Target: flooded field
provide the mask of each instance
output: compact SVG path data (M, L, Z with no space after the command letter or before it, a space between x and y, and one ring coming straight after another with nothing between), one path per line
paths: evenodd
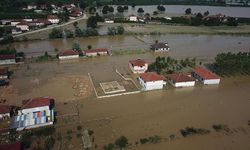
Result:
M186 9L189 8L193 9L192 10L192 13L197 13L201 12L202 14L206 11L210 11L208 12L212 15L222 13L220 14L225 14L226 16L239 17L249 17L250 15L250 7L230 7L212 6L201 6L183 5L164 5L166 9L165 13L166 15L177 14L184 14ZM135 6L135 8L131 8L133 7L129 6L128 12L124 12L124 15L127 16L133 14L137 14L137 12L138 8L142 8L144 9L144 13L148 13L152 14L153 12L157 10L157 5L150 5L146 6ZM118 6L113 6L114 8L114 13L117 13L117 9L115 8ZM101 9L98 9L97 12L101 14Z
M240 146L243 150L249 148L250 130L246 123L250 118L250 93L250 76L244 76L223 78L219 86L208 86L155 91L123 96L109 98L97 99L87 77L88 72L96 76L95 78L103 82L108 82L118 78L114 71L116 68L123 70L127 68L127 64L130 59L141 58L149 62L153 61L154 57L151 53L146 53L148 54L101 57L90 59L82 59L78 62L64 63L53 62L47 63L39 63L25 64L14 69L14 75L10 82L10 89L6 88L0 88L1 97L7 98L6 104L20 104L22 99L25 99L38 96L50 96L56 99L56 110L59 116L56 126L59 133L67 135L66 130L72 130L75 135L76 126L80 125L85 129L93 130L95 139L93 145L97 145L101 150L104 145L115 141L119 136L123 135L127 137L132 144L131 149L182 149L188 144L190 148L197 149L212 149L203 145L215 144L211 148L220 150L223 147L227 149L233 149ZM179 130L188 126L193 127L210 129L212 131L212 124L225 124L236 131L230 135L222 133L215 133L215 131L207 135L200 135L184 138L180 134ZM154 135L158 135L167 139L159 144L134 146L138 139ZM77 80L83 83L87 91L86 96L75 99L72 99L77 91L73 88ZM65 145L64 149L73 149L77 150L81 148L81 141L74 135L72 141ZM171 134L175 135L176 139L172 141L167 140Z
M250 51L250 37L248 36L214 35L207 35L175 34L165 34L163 35L154 35L132 36L114 36L98 37L86 38L66 39L46 40L36 41L20 42L12 44L17 50L25 52L27 56L34 56L43 55L46 50L50 54L55 55L54 49L63 50L71 49L74 42L78 42L83 49L87 49L87 45L92 45L93 48L107 48L114 51L125 50L136 50L140 49L145 50L149 50L150 45L157 40L163 42L168 42L170 46L171 51L169 54L170 56L179 57L189 57L210 58L216 56L217 53L223 52L227 52Z

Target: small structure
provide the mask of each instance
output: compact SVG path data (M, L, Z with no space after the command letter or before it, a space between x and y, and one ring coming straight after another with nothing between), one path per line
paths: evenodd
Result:
M66 51L65 51L58 53L58 56L59 60L63 60L74 59L78 59L79 57L79 53L73 50L68 50Z
M152 44L151 46L151 50L156 51L154 52L158 52L169 51L170 49L168 45L168 43L159 42L159 43Z
M90 57L97 56L108 55L109 54L108 49L104 48L101 48L97 49L92 49L84 50L84 52L83 52L86 56Z
M11 122L11 127L12 129L16 129L18 131L25 129L27 129L39 127L43 126L52 125L54 121L54 100L48 97L42 97L40 98L35 98L27 100L24 100L22 105L21 110L18 111L18 115L14 117L13 118Z
M131 21L137 22L138 20L137 16L133 15L129 15L128 20Z
M26 22L25 21L18 23L16 26L16 28L19 28L23 31L29 31L29 24Z
M105 19L105 23L114 23L114 20L110 19Z
M145 73L139 74L139 82L142 86L143 88L141 89L146 91L149 90L163 89L163 85L164 85L167 83L163 80L165 80L165 77L157 74L158 73L152 72L149 72Z
M3 54L1 55L0 56L0 65L15 64L16 62L16 58L15 54Z
M15 26L20 23L23 22L23 19L14 19L12 20L11 21L11 26Z
M5 105L0 105L0 119L1 119L5 117L10 117L11 106Z
M10 76L10 71L9 73L8 68L0 68L0 79L8 79Z
M135 60L130 60L128 66L129 64L129 67L133 73L145 73L147 71L148 67L148 64L144 61L146 60L141 59L137 59Z
M205 68L201 66L197 66L199 67L194 68L192 72L192 76L203 83L204 84L218 84L220 83L220 79L216 74Z
M170 74L169 77L169 78L171 82L174 87L193 87L195 84L195 78L194 80L191 76L191 74L177 73L172 73L174 74Z
M70 14L68 15L74 17L78 17L82 15L83 15L83 14L80 8L76 8L74 7L70 9Z
M58 19L57 15L51 15L47 16L48 21L49 21L53 24L58 24L59 22L59 17Z
M13 35L20 34L22 33L22 30L19 28L13 28L15 29L11 29L13 30L11 31Z

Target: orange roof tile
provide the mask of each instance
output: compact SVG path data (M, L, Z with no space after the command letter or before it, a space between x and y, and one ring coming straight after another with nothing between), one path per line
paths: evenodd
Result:
M165 80L165 77L157 74L158 73L152 72L146 72L148 73L143 73L139 75L140 77L141 78L143 79L141 80L148 81L154 81Z
M200 76L205 79L219 79L219 78L216 74L205 68L201 66L199 66L195 68L194 67L193 72L194 72Z

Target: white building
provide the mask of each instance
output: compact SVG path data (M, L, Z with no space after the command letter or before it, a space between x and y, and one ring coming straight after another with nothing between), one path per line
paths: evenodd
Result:
M16 27L17 28L19 28L23 31L29 31L29 24L26 22L21 22L17 24Z
M15 26L20 23L24 21L21 19L13 19L15 20L11 20L11 26Z
M5 117L10 117L11 106L4 105L0 105L0 119L1 119Z
M15 58L16 60L16 58L15 54L3 54L1 55L0 56L0 65L15 64L16 62Z
M190 73L190 75L189 75L182 73L172 73L174 74L170 74L169 77L171 84L175 87L191 87L195 86L195 79L192 78Z
M79 57L79 53L73 50L67 50L69 51L64 51L59 53L58 56L59 60L63 60L74 59L78 59Z
M92 49L84 50L84 54L89 57L93 57L98 56L108 55L108 49L104 48L101 48L97 49Z
M145 73L139 74L139 83L141 84L142 88L142 90L146 90L144 91L150 90L163 89L163 86L167 83L163 80L165 80L165 77L162 76L157 74L158 73L152 72L149 72Z
M208 84L206 85L213 84L219 84L220 82L220 78L214 73L209 70L208 70L203 67L199 66L195 68L195 70L194 68L192 72L192 76L204 84Z
M105 23L114 23L114 20L110 19L105 19Z
M164 43L161 42L157 43L151 45L151 50L155 51L156 52L160 52L169 51L170 49L168 45L168 43Z
M137 16L133 15L130 15L128 18L129 21L132 21L137 22L138 20Z
M49 21L53 24L58 24L60 20L59 19L56 15L50 15L47 17L48 21Z
M8 68L0 68L0 79L8 79L9 77L9 73Z
M40 98L35 98L23 101L23 106L22 104L21 110L18 111L18 115L14 117L13 118L11 122L11 128L14 128L18 131L26 129L35 128L43 126L52 125L54 121L54 100L48 97L42 97Z
M133 73L145 73L147 71L148 67L148 64L144 61L146 60L139 59L135 59L137 60L130 60L128 66L129 64L129 67Z

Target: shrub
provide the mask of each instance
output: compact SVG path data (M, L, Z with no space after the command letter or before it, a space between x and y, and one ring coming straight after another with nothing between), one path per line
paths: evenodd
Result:
M77 128L77 130L81 131L82 130L82 126L78 125Z
M210 130L198 128L188 127L184 128L186 129L181 129L180 131L183 136L185 137L190 135L199 134L206 134L210 133Z
M215 125L213 125L212 128L217 132L224 130L228 128L227 125L217 124Z
M115 143L118 147L122 149L123 148L125 148L128 144L128 139L124 136L122 136L116 140Z

